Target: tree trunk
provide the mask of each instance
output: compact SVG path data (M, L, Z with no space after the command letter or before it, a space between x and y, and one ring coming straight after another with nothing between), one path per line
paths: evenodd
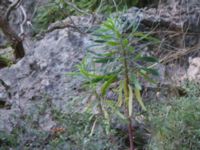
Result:
M10 27L8 20L7 22L5 17L4 19L1 15L0 18L0 27L8 40L11 44L11 46L14 50L14 54L16 59L24 57L25 53L25 50L24 49L22 40L11 27L11 25Z

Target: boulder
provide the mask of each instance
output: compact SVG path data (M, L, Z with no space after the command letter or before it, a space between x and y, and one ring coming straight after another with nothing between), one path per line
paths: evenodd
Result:
M82 91L78 90L80 84L77 80L66 74L71 71L75 70L75 65L80 62L83 56L83 50L90 42L89 36L78 32L70 28L66 28L61 30L55 30L47 34L46 34L44 38L38 41L28 41L32 44L29 45L26 56L23 58L16 64L8 68L4 68L0 70L0 78L3 82L3 84L10 88L6 89L5 90L5 86L1 85L0 98L7 103L11 104L11 110L4 109L6 108L1 109L1 114L14 114L20 115L22 111L24 115L27 114L31 111L35 104L42 103L47 99L51 101L53 107L58 109L62 111L69 111L66 108L67 102L71 101L75 97L79 96L83 96ZM9 128L9 131L12 126L7 121L3 123L5 120L9 120L9 115L5 115L8 117L0 117L0 130L4 130L4 127ZM46 128L44 122L41 125L45 130ZM47 115L50 121L50 115ZM45 116L44 120L48 120ZM49 107L48 109L53 109Z
M196 57L194 58L190 58L189 61L189 68L188 68L186 76L187 76L188 80L193 81L200 83L200 57Z

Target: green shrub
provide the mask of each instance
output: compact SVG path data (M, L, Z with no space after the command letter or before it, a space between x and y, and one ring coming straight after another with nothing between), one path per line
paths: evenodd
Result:
M117 6L118 10L122 10L129 7L134 6L138 3L138 0L89 0L78 0L68 1L68 4L66 1L62 0L51 0L49 3L43 6L39 7L37 12L33 20L34 28L34 32L37 33L44 30L48 27L48 25L58 20L61 20L71 15L80 15L92 13L99 13L108 14L115 11ZM81 12L85 12L86 13L81 13Z
M0 68L7 67L11 66L13 62L8 58L4 56L0 56Z
M88 91L90 91L96 96L95 103L93 101L91 105L94 108L98 107L98 114L103 115L107 122L107 134L109 131L109 125L112 121L114 117L124 120L128 125L128 132L130 144L130 149L133 150L134 148L133 144L132 123L133 118L134 120L133 111L133 104L136 103L132 100L137 100L138 103L145 112L146 109L143 103L140 91L141 91L140 78L142 78L148 82L152 81L151 78L152 75L158 75L158 72L154 68L146 66L156 62L157 62L157 59L153 57L147 56L141 54L142 49L138 48L136 44L146 41L150 41L154 44L154 38L141 32L137 31L137 25L134 21L130 23L127 21L123 21L119 18L110 18L103 22L99 29L95 30L93 34L93 39L95 42L95 44L89 47L87 55L83 60L81 64L77 65L78 70L75 74L82 77L84 82L86 86L89 86ZM115 99L107 97L109 92L112 92L115 97Z
M60 0L58 1L53 1L55 0L51 1L47 4L39 7L37 12L33 20L34 30L35 33L37 33L46 29L47 29L48 25L58 20L61 20L65 18L69 15L68 12L66 8L66 4Z
M152 134L149 145L148 144L148 149L157 150L199 150L200 148L200 97L199 99L200 94L199 85L193 83L186 86L186 90L189 94L185 97L172 99L166 102L156 104L154 103L149 110L149 115L148 120L150 121L150 125Z

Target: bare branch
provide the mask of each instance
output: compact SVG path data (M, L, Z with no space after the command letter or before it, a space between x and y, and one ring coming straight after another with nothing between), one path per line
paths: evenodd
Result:
M24 57L25 53L25 50L23 44L23 39L19 36L18 35L13 29L9 23L9 17L11 12L15 9L19 7L21 8L22 13L23 17L23 21L21 25L20 26L21 32L24 32L23 27L26 21L26 14L23 8L23 6L21 6L21 2L24 0L12 0L13 2L13 3L9 5L5 5L5 8L9 7L8 8L7 10L4 10L3 14L0 14L0 27L5 36L11 45L12 49L13 47L15 58L18 59ZM5 1L5 4L9 4L6 2L9 0Z
M20 9L23 15L23 21L20 25L20 35L19 33L20 36L24 34L24 26L27 21L27 16L25 10L23 6L20 6Z
M0 16L0 27L2 30L4 34L11 44L11 45L14 50L15 57L16 59L24 57L25 53L25 51L23 45L22 40L15 32L11 27L9 24L9 22L4 18Z
M7 10L5 16L6 20L9 21L9 17L11 12L16 8L18 7L16 6L19 6L21 4L22 0L17 0L11 4Z

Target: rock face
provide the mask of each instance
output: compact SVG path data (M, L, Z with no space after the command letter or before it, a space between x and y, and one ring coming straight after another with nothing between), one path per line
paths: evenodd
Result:
M189 59L189 67L187 71L187 77L190 81L194 81L200 83L200 57L195 57L197 58Z
M198 0L168 0L165 2L163 2L159 4L157 9L153 8L154 9L145 9L144 12L144 17L142 21L150 25L158 25L161 27L166 27L173 30L178 30L194 32L199 32L199 28L200 22L199 20L200 16L200 11L199 9L200 5L200 1Z
M81 91L73 90L78 88L79 86L76 80L71 80L73 79L65 74L74 70L74 65L80 61L82 57L82 49L89 44L89 40L88 36L74 31L70 28L60 30L56 30L46 35L42 40L34 42L31 47L27 47L27 55L16 64L9 68L5 68L0 70L0 78L4 83L0 87L1 90L0 95L1 100L12 105L10 110L4 109L0 109L1 113L0 122L0 130L6 128L10 128L7 122L8 118L4 116L4 114L13 113L13 114L22 110L26 114L35 103L39 103L43 101L48 98L48 99L52 100L53 107L57 107L59 109L66 109L65 104L70 101L74 97L81 95Z

